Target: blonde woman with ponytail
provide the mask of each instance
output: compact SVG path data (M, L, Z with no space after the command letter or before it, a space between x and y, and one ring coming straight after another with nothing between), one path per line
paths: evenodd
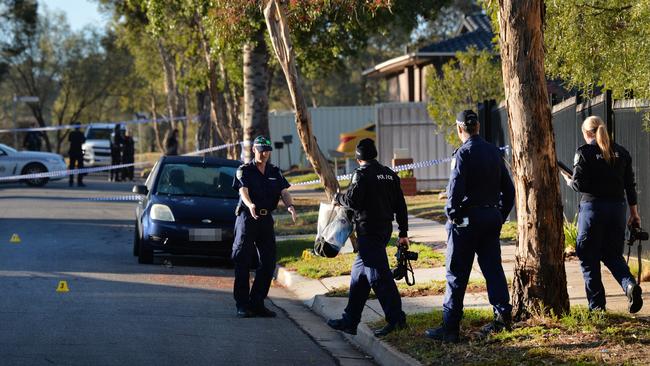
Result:
M622 287L628 299L628 309L630 313L637 313L643 306L642 291L632 275L623 257L626 223L626 200L630 214L627 224L639 226L641 221L638 211L636 187L630 154L626 149L610 140L605 123L598 116L590 116L582 123L582 133L586 143L577 149L574 159L573 175L562 172L567 184L581 195L578 219L578 233L576 253L580 261L590 310L605 310L606 301L601 276L600 261L604 263Z

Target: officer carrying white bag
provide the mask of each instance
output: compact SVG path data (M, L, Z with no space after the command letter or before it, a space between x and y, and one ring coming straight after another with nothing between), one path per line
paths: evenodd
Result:
M354 228L351 218L351 212L340 206L336 206L326 203L320 203L317 231L317 234L314 246L314 252L319 256L331 258L336 257L350 236Z

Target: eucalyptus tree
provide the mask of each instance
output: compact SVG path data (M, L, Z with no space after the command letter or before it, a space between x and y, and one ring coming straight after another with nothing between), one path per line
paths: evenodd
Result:
M559 315L569 311L569 302L564 261L563 215L556 158L555 141L548 98L544 64L545 55L543 30L545 5L543 0L498 0L498 32L506 106L511 140L513 167L512 171L515 184L518 231L518 241L515 259L515 270L512 295L515 317L521 318L537 313L543 313Z

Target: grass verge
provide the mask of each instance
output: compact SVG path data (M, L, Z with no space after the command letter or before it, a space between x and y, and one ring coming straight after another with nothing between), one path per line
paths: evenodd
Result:
M417 282L412 286L408 286L405 282L401 281L396 284L401 297L415 297L439 295L443 295L445 291L446 281L442 280L431 280L431 281L419 283ZM486 284L484 280L470 280L468 284L466 292L471 293L486 292ZM325 296L332 297L348 297L349 291L349 286L342 286L334 288L325 294ZM374 292L371 292L370 298L376 298Z
M440 199L437 191L433 191L429 192L422 192L415 196L408 196L406 199L409 214L425 219L433 220L443 224L445 223L447 219L444 212L444 207L447 200Z
M352 253L341 254L334 258L326 258L315 256L308 256L303 258L303 251L313 249L314 237L305 239L301 239L278 242L278 249L277 253L278 263L289 270L295 271L301 275L310 278L318 279L326 277L332 277L350 274L351 266L357 255ZM412 262L414 268L429 268L444 264L444 255L436 251L425 245L412 243L409 250L414 251L419 253L419 260ZM390 265L395 267L395 257L396 250L395 243L396 239L392 238L387 249Z
M492 320L492 310L465 309L462 325L462 341L458 344L447 344L427 339L423 335L424 331L441 323L443 313L439 310L432 312L408 315L408 328L388 335L385 340L399 350L419 360L425 365L463 364L468 365L538 365L561 364L581 365L596 364L650 364L650 354L647 350L650 343L650 321L614 313L596 312L592 313L583 307L574 307L568 315L561 317L533 318L525 322L515 324L512 331L499 333L486 340L479 340L474 335L482 325ZM383 325L383 320L370 325L378 328Z

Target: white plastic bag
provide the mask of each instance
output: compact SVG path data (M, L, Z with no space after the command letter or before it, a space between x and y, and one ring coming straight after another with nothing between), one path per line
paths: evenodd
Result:
M320 203L316 240L314 246L314 251L317 255L331 258L336 256L344 245L351 234L353 230L353 225L347 211L342 207L326 203Z

